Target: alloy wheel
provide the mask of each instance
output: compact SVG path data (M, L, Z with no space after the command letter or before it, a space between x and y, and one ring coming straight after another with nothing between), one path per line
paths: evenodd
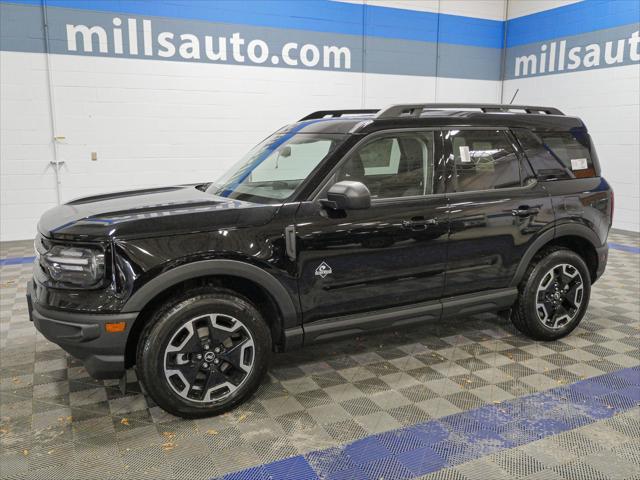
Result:
M206 314L189 320L178 328L169 341L164 354L164 371L167 382L175 393L190 401L203 403L224 400L239 388L247 379L253 367L255 355L255 345L251 333L241 321L229 315L223 314Z
M543 277L537 289L536 302L536 308L538 319L548 328L556 330L562 328L572 321L578 314L583 298L584 289L582 277L578 269L569 264L564 263L553 266Z

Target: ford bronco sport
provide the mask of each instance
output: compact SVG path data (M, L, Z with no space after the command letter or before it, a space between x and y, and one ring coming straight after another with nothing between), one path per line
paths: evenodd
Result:
M133 365L147 392L161 407L174 414L191 418L221 413L239 404L258 388L272 352L374 330L491 311L510 317L520 331L536 340L554 340L569 334L586 314L591 286L604 271L607 260L607 237L613 214L613 192L602 176L592 141L582 120L548 107L471 104L394 105L383 110L317 111L269 136L216 182L113 193L78 199L46 212L39 221L33 279L28 286L29 315L41 333L80 360L95 378L120 378Z

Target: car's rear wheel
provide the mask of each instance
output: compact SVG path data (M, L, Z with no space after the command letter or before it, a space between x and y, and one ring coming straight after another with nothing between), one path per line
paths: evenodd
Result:
M511 318L515 326L523 333L537 340L554 340L565 336L575 329L585 315L590 296L591 283L588 268L580 255L566 248L552 247L538 254L529 267L519 288L519 295L512 311Z
M271 338L269 329L257 308L247 299L228 290L210 287L190 291L170 301L153 316L143 332L138 346L137 359L137 372L148 393L157 404L172 414L189 418L193 418L219 414L236 406L250 396L258 387L266 371L271 350Z

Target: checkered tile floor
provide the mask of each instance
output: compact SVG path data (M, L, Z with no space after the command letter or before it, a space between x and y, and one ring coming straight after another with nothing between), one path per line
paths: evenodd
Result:
M251 401L223 416L199 420L181 420L166 413L144 396L131 371L128 394L122 396L115 381L93 381L80 364L37 333L27 317L24 287L32 269L30 264L0 266L0 478L84 479L89 478L211 478L284 458L341 445L382 432L509 400L640 364L640 254L612 249L606 274L595 286L588 315L570 337L546 344L527 339L501 318L487 314L326 344L275 356L268 378ZM640 410L637 406L611 418L431 473L427 478L471 480L510 478L545 479L640 479ZM31 242L13 242L0 245L0 258L32 256ZM639 247L639 236L612 233L610 242Z

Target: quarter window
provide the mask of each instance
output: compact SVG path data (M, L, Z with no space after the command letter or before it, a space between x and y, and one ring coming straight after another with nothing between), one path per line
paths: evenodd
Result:
M591 152L589 136L584 131L566 132L554 132L550 131L540 132L533 132L523 128L517 128L514 132L537 175L543 179L566 179L592 177L597 176Z
M447 162L447 174L449 190L457 192L488 190L521 186L520 161L509 139L504 131L498 130L450 130L447 135L451 149L451 154Z

